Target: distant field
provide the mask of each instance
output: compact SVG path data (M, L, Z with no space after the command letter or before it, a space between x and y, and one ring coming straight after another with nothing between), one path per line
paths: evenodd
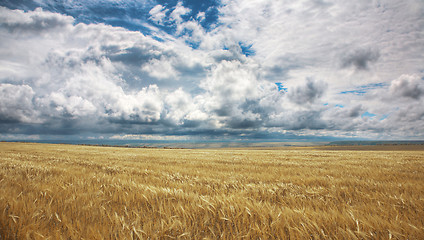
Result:
M340 146L252 149L147 149L20 143L0 143L0 239L214 239L424 239L424 146Z

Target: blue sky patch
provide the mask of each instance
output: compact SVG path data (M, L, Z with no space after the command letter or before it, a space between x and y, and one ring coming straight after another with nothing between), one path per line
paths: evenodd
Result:
M360 95L360 96L366 93L368 91L360 90L352 90L348 91L343 91L339 93L342 94L349 94Z
M183 21L195 20L198 19L199 24L207 31L214 29L218 24L219 13L218 9L221 5L220 0L202 1L192 0L174 1L165 0L147 1L139 1L131 0L123 2L85 1L80 0L70 1L40 1L28 0L23 3L20 1L7 1L1 4L2 5L12 9L21 9L24 5L27 10L33 10L38 7L48 11L55 12L71 16L75 18L75 24L82 23L90 24L91 23L102 23L117 27L122 27L132 31L139 31L149 36L152 32L147 28L143 26L143 23L148 23L153 25L171 35L175 34L176 26L172 21L168 21L170 13L174 10L178 3L181 2L183 6L190 9L190 12L181 16ZM149 19L150 16L149 11L158 4L162 5L168 10L165 19L162 24L158 24ZM201 11L205 16L201 19L196 18Z
M376 116L376 114L371 113L367 111L367 112L364 113L360 116L363 118L371 118Z
M389 114L384 114L380 119L380 121L385 120L387 117L388 119Z
M194 19L196 19L197 15L201 12L205 12L205 17L203 21L199 22L206 31L212 30L215 27L218 20L219 14L218 16L219 13L217 9L221 4L222 3L218 0L207 1L191 0L184 0L183 2L183 6L184 6L191 9L191 13L188 14L189 18Z
M253 56L255 55L255 51L252 48L253 44L248 44L248 45L242 42L239 42L239 45L241 49L243 54L248 57L249 56Z
M338 94L352 94L361 96L368 92L370 90L376 89L383 88L389 85L386 83L371 83L373 84L362 85L355 88L357 89L351 90L343 91Z
M207 33L215 28L218 24L219 13L217 8L221 6L221 2L219 0L207 1L190 0L176 1L162 0L158 0L157 3L163 6L170 11L165 14L167 19L171 13L175 8L177 6L178 2L182 2L182 6L191 10L187 14L180 16L184 21L197 20ZM158 25L151 21L148 21L169 34L173 34L175 31L175 26L172 22L168 21L164 21L162 25ZM204 13L204 17L199 18L199 13ZM153 6L147 9L147 14ZM143 19L146 20L149 16Z
M278 92L279 91L287 92L287 88L285 88L283 84L280 82L276 82L275 84L276 84L278 88Z

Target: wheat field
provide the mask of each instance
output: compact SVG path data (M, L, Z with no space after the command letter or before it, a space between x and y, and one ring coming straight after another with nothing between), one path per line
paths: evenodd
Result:
M334 147L308 148L242 149L144 149L24 143L0 143L0 239L424 239L424 147L394 148L387 147L338 149Z

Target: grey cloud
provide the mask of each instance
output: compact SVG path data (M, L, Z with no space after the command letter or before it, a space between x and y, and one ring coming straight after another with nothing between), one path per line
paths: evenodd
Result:
M196 62L191 59L189 55L183 52L179 52L177 48L165 47L154 40L146 37L138 41L133 46L124 48L120 45L112 45L102 46L102 56L117 64L118 71L121 71L125 81L133 87L138 85L142 82L146 84L158 84L161 88L172 89L180 87L191 89L196 89L196 85L193 81L205 76L206 72L204 65L200 62Z
M136 46L120 50L118 46L108 46L103 48L108 52L107 56L113 61L118 61L124 63L122 64L127 64L137 66L141 66L153 59L159 59L163 56L169 57L169 54L167 54L163 51L161 51L154 46Z
M176 70L185 76L190 77L196 77L198 78L205 77L206 71L206 69L199 63L197 63L192 66L187 65L181 62L177 63L176 62L175 68Z
M225 117L230 116L233 112L233 106L230 104L222 104L218 107L220 108L215 109L214 111L217 115L221 117Z
M210 54L211 56L215 61L215 62L228 61L243 61L243 56L241 53L241 51L238 51L237 47L233 47L226 50L218 50L214 51Z
M183 128L196 128L200 126L201 126L202 122L203 121L188 120L184 120L183 124L182 125Z
M275 66L268 67L265 71L265 77L270 80L273 81L280 81L286 78L290 69L282 67L283 66L273 65Z
M390 86L390 92L395 95L403 97L410 98L417 100L424 96L424 80L423 80L417 75L402 75L402 76L392 82Z
M11 91L12 85L2 85L2 97L0 117L3 122L30 122L39 121L47 123L47 128L56 129L84 129L82 125L88 126L92 123L101 122L107 126L116 122L120 124L151 124L159 121L162 110L162 101L158 88L148 83L145 89L139 89L145 86L140 84L124 91L126 80L119 77L133 70L127 67L131 63L137 65L154 58L170 55L171 51L166 51L154 45L154 40L145 38L141 35L102 25L89 25L80 24L74 27L71 21L66 17L62 25L55 25L61 30L59 34L64 37L46 46L50 42L42 37L34 45L29 44L23 45L23 49L17 49L18 54L16 59L6 58L1 60L8 62L13 66L23 66L16 64L22 62L19 58L40 60L27 63L33 72L24 78L17 79L21 82L27 78L31 79L28 86L14 87ZM52 29L51 19L61 19L61 15L38 10L27 13L2 9L9 16L6 20L10 22L23 22L36 19L36 24L47 22L45 31L57 35L57 29ZM16 24L13 37L10 32L3 35L2 40L19 42L19 36L26 35L36 36L37 34L27 30L28 25ZM31 51L34 46L45 55L37 55L37 51ZM124 63L123 67L111 64L118 61ZM105 39L99 42L91 39L94 34L96 38ZM121 44L120 39L126 39L126 44ZM34 115L38 115L41 119L34 119ZM82 119L90 120L85 123Z
M330 7L334 4L333 3L322 0L313 0L311 1L314 6L315 4L315 7L326 8Z
M367 111L360 105L357 106L354 106L345 110L340 112L340 113L335 115L330 121L332 124L333 129L340 130L348 131L363 130L367 131L368 130L374 129L377 127L373 124L375 119L369 119L368 117L362 118L361 115Z
M209 104L211 105L211 111L216 111L221 116L227 116L232 113L234 113L235 108L236 108L247 101L259 98L259 84L256 73L247 66L238 61L224 61L219 63L216 67L211 70L211 74L201 85L207 92L210 96Z
M34 107L33 103L34 93L33 89L29 86L25 85L0 84L0 123L5 123L26 122L37 121L35 118L33 109Z
M285 54L285 55L281 57L271 64L267 64L270 66L264 66L265 78L272 81L280 81L289 77L289 73L292 69L293 70L305 67L305 66L310 64L310 61L306 59L301 58L293 54Z
M131 127L131 125L160 125L160 121L150 120L145 116L141 114L130 114L128 115L124 115L120 117L111 117L113 116L108 117L108 122L110 123L119 124L123 126Z
M401 76L387 70L385 59L379 57L380 51L369 49L361 49L340 55L345 43L337 42L345 32L339 27L346 23L328 24L342 19L330 19L323 23L317 18L341 15L340 5L316 14L311 10L304 29L297 28L299 21L293 21L293 15L280 16L286 5L293 9L293 14L302 13L297 4L286 4L276 1L269 1L271 19L259 19L250 17L261 7L253 9L251 3L236 2L251 10L242 12L251 24L225 30L225 24L218 26L211 32L205 32L202 41L210 41L206 48L200 47L194 50L184 44L184 39L163 38L160 42L147 35L101 24L75 24L71 17L45 12L23 12L1 9L0 20L9 22L1 27L0 41L2 46L16 46L1 49L0 60L2 64L0 82L3 89L0 96L0 132L28 134L71 134L88 136L92 133L111 133L181 135L218 139L245 138L289 137L296 138L296 133L335 133L356 135L357 131L370 131L391 132L399 130L399 136L410 133L418 135L423 123L422 101L424 93L422 76L409 75L393 81L389 90L376 88L362 95L346 94L332 94L343 89L348 89L353 82L367 86L371 79L381 82ZM255 55L245 57L236 46L224 51L221 46L239 42L255 42ZM341 71L333 65L334 55L344 68L368 69L378 61L382 61L381 73ZM403 47L402 54L379 44L384 57L409 55ZM417 64L412 61L404 61L412 66L402 65L402 72L415 73ZM353 26L351 42L357 42L362 32ZM281 82L289 88L287 92L279 91L273 82ZM372 118L360 118L365 111L377 115ZM391 42L379 37L378 41L387 41L387 45L402 44L403 41ZM299 85L291 86L297 78L302 80ZM326 3L316 0L316 4L324 8ZM364 39L364 45L371 46L375 44ZM160 30L152 28L158 36L162 36ZM27 28L39 29L42 35ZM389 61L402 63L395 57ZM330 39L323 37L323 28ZM334 108L336 103L346 107ZM315 76L308 79L304 80L304 76ZM235 12L234 19L241 18ZM313 79L325 79L325 83ZM384 101L384 93L390 101ZM267 24L273 22L282 24Z
M337 106L329 106L326 110L321 112L323 121L327 124L327 129L335 130L352 131L356 128L360 128L362 118L358 118L361 114L365 112L364 108L361 104L357 104L357 105L341 107Z
M0 124L0 133L19 134L30 134L58 136L62 139L63 135L75 135L75 136L87 134L89 135L94 133L103 134L107 134L125 131L129 132L134 131L130 124L126 123L125 124L113 123L99 119L96 119L83 117L76 119L61 117L51 117L40 123L27 123L17 122L6 124ZM143 131L148 132L148 127L143 126Z
M61 28L72 23L74 18L52 13L44 12L41 8L37 8L34 12L26 13L20 10L10 11L3 7L0 7L0 26L5 29L12 33L16 33L28 35L29 34L38 34L52 29Z
M258 103L259 102L251 102L249 107L245 107L247 106L244 104L237 107L239 108L235 111L224 121L226 126L233 129L254 129L259 127L263 125L266 120L262 118L266 117L267 113L263 111L259 113L255 111L252 111L249 109L258 110L253 108L258 108L260 107Z
M289 93L288 95L290 100L300 105L305 104L311 104L313 103L323 95L327 87L327 83L320 81L316 81L311 78L307 78L306 83L305 85L298 86L292 89L289 89Z
M231 118L229 122L227 124L230 128L237 129L243 129L254 128L258 127L261 123L261 121L257 120L241 119L235 118Z
M287 130L299 130L306 129L315 130L324 129L327 127L327 123L321 118L322 112L320 111L304 111L298 110L300 111L287 111L280 114L269 121L266 125L268 127L281 127Z
M267 106L262 106L260 100L261 99L249 99L239 106L246 112L251 112L256 114L267 115L269 111L275 110L271 108L273 107Z
M360 116L363 110L362 105L358 105L350 109L348 109L347 115L352 118L354 118Z
M341 62L342 67L344 68L353 66L358 70L366 70L369 68L369 64L375 62L379 59L380 55L379 51L371 49L360 49L353 51L346 54L346 56L342 57Z
M403 127L416 128L416 130L422 131L422 127L421 129L414 126L416 124L410 124L418 121L422 123L418 126L424 126L423 119L424 121L424 111L423 104L421 103L414 103L416 104L411 104L403 108L398 110L395 114L394 119L396 121L405 122L409 124L404 124L407 126L401 126Z
M293 124L288 128L292 130L307 129L314 129L314 130L318 129L322 129L326 128L326 123L322 120L321 119L321 113L318 111L307 111L303 112L303 111L295 114L295 119L292 119L295 121L290 122Z

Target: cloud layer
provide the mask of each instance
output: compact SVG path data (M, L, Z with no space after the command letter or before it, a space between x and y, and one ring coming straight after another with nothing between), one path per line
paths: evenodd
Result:
M51 1L26 2L18 6L6 1L0 12L0 137L21 136L101 137L138 136L173 136L177 139L230 140L244 139L289 140L325 139L329 137L345 138L400 139L418 139L424 137L424 37L424 4L419 0L374 2L304 1L296 2L257 0L241 1L222 1L220 5L196 6L186 2L171 4L151 1L143 4L108 2L110 13L89 12L87 5L57 6ZM129 10L135 7L141 12L137 20ZM126 20L119 24L116 19Z

